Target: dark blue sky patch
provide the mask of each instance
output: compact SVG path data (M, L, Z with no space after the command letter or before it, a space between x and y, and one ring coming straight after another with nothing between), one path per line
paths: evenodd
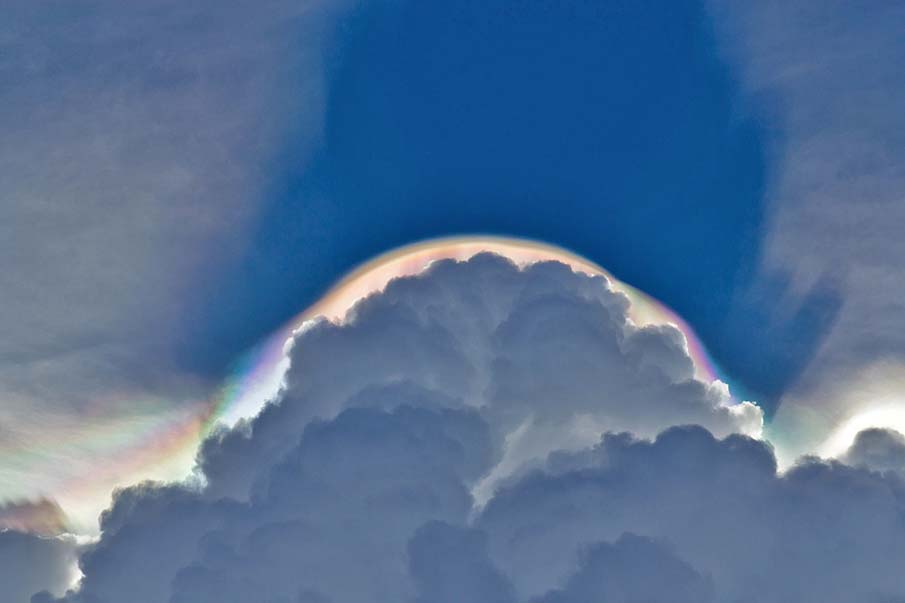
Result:
M419 239L461 233L492 233L536 238L573 249L674 308L693 325L733 384L769 406L806 364L836 311L831 290L823 314L774 312L775 297L750 293L764 226L765 135L758 122L741 112L734 85L718 57L707 17L697 2L520 3L516 12L508 2L486 1L449 3L377 2L365 5L339 25L333 46L324 145L312 163L303 163L290 143L279 163L288 167L282 185L276 186L245 261L224 271L200 296L186 355L195 368L218 373L239 353L316 299L339 275L373 255ZM780 344L766 345L765 333L773 335Z

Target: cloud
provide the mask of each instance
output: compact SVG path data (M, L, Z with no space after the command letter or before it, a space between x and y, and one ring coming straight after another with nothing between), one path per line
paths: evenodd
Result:
M553 262L521 270L499 256L481 255L467 262L439 262L422 275L392 282L386 291L361 301L347 324L311 323L294 335L286 390L255 419L212 437L200 452L198 470L206 485L145 484L122 490L101 518L102 538L81 552L81 587L60 598L39 594L34 603L246 603L338 603L379 602L569 603L573 601L804 601L888 603L905 597L899 569L905 562L905 482L899 474L807 458L782 473L769 443L743 434L757 408L734 405L689 375L680 335L668 328L639 328L625 320L627 299L609 289L605 280L578 275ZM858 464L867 443L881 441L884 451L902 443L889 433L862 433L848 459Z
M595 600L617 603L629 603L635 601L668 601L676 603L706 603L713 600L713 585L707 577L702 576L686 563L676 557L665 547L649 539L631 534L623 534L614 544L602 543L591 546L583 554L580 569L569 578L564 588L551 592L537 600L537 603L578 603Z
M173 405L203 393L203 383L166 359L175 357L195 288L206 286L222 266L243 252L244 233L253 227L268 181L262 168L272 165L287 133L299 135L298 159L303 161L305 144L315 144L323 111L320 57L332 13L317 3L300 4L283 0L231 2L229 9L209 0L189 6L169 0L144 1L140 8L106 0L90 0L61 6L16 0L6 3L0 54L0 123L5 143L0 150L0 289L5 291L0 322L0 395L4 400L0 421L12 434L42 452L27 465L6 467L0 499L36 496L84 473L66 469L93 464L104 454L76 446L63 447L69 434L86 432L86 415L109 418L129 415L137 400L153 400L153 415L173 412ZM98 418L97 429L111 428ZM35 476L56 478L43 484Z
M485 432L475 412L402 407L391 412L375 409L349 409L330 422L314 422L278 473L289 479L249 506L208 502L205 513L189 512L182 493L162 490L120 496L110 517L123 513L104 536L110 547L103 560L83 565L86 575L81 592L66 601L101 603L115 600L192 602L293 601L445 601L565 603L596 598L607 601L762 601L768 603L795 600L890 602L905 598L905 589L896 570L905 560L902 549L905 484L897 477L810 459L783 475L777 474L775 460L767 444L736 434L719 441L700 427L672 427L652 441L639 441L625 434L609 434L589 453L590 461L578 469L535 471L507 487L471 523L467 519L463 440ZM170 540L196 544L196 554L169 581L137 572L172 566L171 554L188 548ZM464 421L476 431L446 430L450 418ZM212 520L215 525L200 537L197 527Z
M872 403L863 390L883 396L900 391L905 345L901 323L903 312L903 257L905 244L897 226L905 220L905 175L900 162L905 150L905 116L899 108L905 103L905 83L896 75L905 60L905 45L898 26L905 18L905 5L881 0L855 5L842 2L748 2L733 0L710 0L719 35L755 110L771 125L770 182L767 193L771 209L760 274L767 280L777 273L788 274L792 292L770 305L792 313L796 298L821 290L828 281L841 297L841 307L816 358L788 395L775 420L797 436L798 442L783 442L798 452L815 448L834 425L814 425L813 414L845 418ZM814 321L820 321L820 305L807 310ZM872 381L865 389L862 376Z
M903 539L903 481L841 464L807 460L784 474L777 474L775 458L767 444L734 434L720 441L699 427L676 427L662 433L652 442L635 440L626 434L606 436L584 467L536 473L507 488L490 502L476 525L489 535L491 557L525 597L540 596L560 583L572 584L577 556L582 550L616 540L626 531L669 544L673 576L694 592L706 592L704 577L712 581L716 601L878 601L905 596L905 586L894 569L905 562L905 552L898 543ZM629 575L617 578L628 587L639 584Z
M102 537L80 557L84 581L66 601L100 603L128 600L136 603L226 601L348 601L453 600L462 596L515 597L509 581L482 552L493 537L468 527L478 511L475 494L492 497L496 484L513 482L553 450L571 451L593 445L601 431L630 429L649 436L671 425L696 421L723 435L737 431L760 432L761 417L756 405L732 403L724 387L695 381L682 333L670 326L638 328L627 319L628 298L612 290L605 279L578 274L559 263L539 263L523 270L501 257L485 253L466 262L440 261L420 276L392 281L385 291L359 302L344 325L318 321L298 331L290 348L291 366L283 393L254 419L211 437L200 450L198 471L205 487L145 484L120 491L101 519ZM458 558L438 567L426 558L435 555ZM462 582L463 571L474 579Z
M3 600L11 603L28 602L32 595L40 591L45 591L61 594L73 583L76 555L76 545L69 540L58 538L50 538L9 530L0 530L0 577L2 581Z
M199 461L211 496L247 497L256 468L273 464L294 445L303 426L314 417L331 418L347 404L398 404L399 389L378 393L382 388L402 388L420 396L419 405L478 408L489 418L498 452L507 454L506 464L514 467L532 458L542 458L550 449L592 445L601 430L628 430L648 437L671 425L696 422L722 435L736 431L759 434L762 412L752 404L732 404L724 387L693 380L683 335L672 326L637 328L627 321L628 298L610 289L605 279L578 274L556 262L538 263L522 271L501 257L484 253L467 262L439 261L422 277L393 280L384 293L368 298L356 306L350 323L340 326L324 321L308 326L294 338L286 389L280 404L267 407L252 423L219 435L203 444ZM502 450L505 438L511 437L506 451Z
M905 435L893 430L878 428L870 428L859 432L851 446L842 459L849 464L857 466L865 466L875 470L884 471L905 471Z
M488 555L485 534L477 530L454 526L433 520L418 529L410 542L408 552L411 574L417 593L415 603L454 603L464 601L491 601L499 603L513 603L517 600L514 590L508 580L493 565Z
M0 504L0 529L8 529L48 536L56 536L70 531L69 521L64 512L56 502L46 498L33 501L11 501L5 504Z
M366 408L348 409L330 422L313 421L300 436L300 443L276 466L264 469L271 477L267 489L246 505L226 500L211 502L184 488L143 486L120 492L111 510L102 518L102 541L82 557L83 584L74 601L194 602L209 601L296 601L301 596L336 601L398 601L408 589L405 549L409 538L421 524L434 519L463 524L471 508L471 498L463 479L473 471L474 457L487 448L488 430L474 411L413 408L406 406L391 412Z

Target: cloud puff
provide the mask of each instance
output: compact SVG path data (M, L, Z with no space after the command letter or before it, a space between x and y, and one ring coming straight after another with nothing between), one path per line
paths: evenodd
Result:
M705 581L694 578L695 573L712 581L716 601L878 601L905 596L905 584L895 569L905 562L903 508L905 489L901 480L836 463L807 460L784 474L777 474L775 458L767 444L734 434L720 441L699 427L675 427L662 433L652 442L636 440L626 434L606 436L582 467L538 472L497 494L476 523L489 535L491 556L524 597L540 596L558 583L572 584L577 556L584 549L615 540L627 531L669 544L675 576L690 589L705 589ZM618 577L629 585L636 584L630 575Z
M199 453L199 469L208 480L205 487L146 484L121 491L102 519L102 538L81 555L81 588L59 600L67 603L422 602L444 601L562 603L596 598L607 601L887 601L905 596L898 570L905 561L905 484L898 475L809 459L781 474L769 444L735 432L749 428L756 407L731 406L722 393L690 378L680 334L668 328L639 329L625 319L626 299L608 289L606 281L578 275L554 263L521 270L499 257L480 256L466 263L442 262L420 277L400 280L357 306L348 324L314 323L296 334L286 390L255 419L212 437ZM476 490L494 473L500 478L476 501Z
M592 546L584 553L580 568L566 583L564 588L552 592L538 599L536 603L579 603L596 600L618 603L629 603L635 601L668 601L672 603L706 603L713 600L713 586L708 578L700 575L689 565L676 557L665 547L649 539L631 534L624 534L614 544L600 543Z
M411 593L405 550L411 537L422 524L434 520L460 525L466 521L472 501L465 482L487 458L489 431L475 411L403 407L390 412L371 408L348 409L331 421L314 421L299 435L297 446L269 471L268 486L246 504L224 499L213 503L186 488L143 486L120 491L112 508L102 518L103 539L80 560L85 576L80 591L68 599L81 602L170 601L174 603L323 600L328 601L400 601Z
M493 565L487 553L486 535L478 530L454 526L433 520L418 529L409 544L408 552L411 574L417 593L414 603L455 603L463 601L492 601L496 603L514 603L517 599L512 585Z
M844 460L849 464L857 466L864 466L881 471L905 471L905 435L893 430L878 428L870 428L859 432L851 446L844 456Z
M63 534L69 531L69 522L64 512L56 502L50 499L44 498L32 501L25 500L11 501L5 504L0 504L0 530L8 529L48 536L53 536Z
M546 454L550 449L592 445L602 430L628 430L648 437L671 425L696 422L721 435L733 432L760 433L761 411L751 404L731 404L724 387L695 380L683 334L670 325L639 328L627 321L628 298L611 290L606 279L578 274L559 262L538 263L522 271L500 256L482 254L467 262L439 261L422 277L394 280L383 293L364 300L353 309L349 324L316 323L300 331L293 343L287 387L279 404L267 407L253 422L205 442L199 464L208 482L208 495L246 498L258 467L271 465L295 444L303 426L314 417L331 418L347 405L376 404L389 407L400 402L379 390L391 386L426 392L419 395L419 405L479 409L491 425L498 450L509 438L506 465L511 467Z

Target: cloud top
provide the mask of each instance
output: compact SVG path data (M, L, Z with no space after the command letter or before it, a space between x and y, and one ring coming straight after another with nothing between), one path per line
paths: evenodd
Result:
M465 262L439 261L423 274L398 280L357 304L344 324L316 320L295 334L285 388L257 417L216 433L200 449L197 470L204 486L148 483L122 490L101 518L102 538L82 551L79 563L84 576L78 589L55 600L49 592L34 596L34 603L178 603L446 601L560 603L597 598L608 601L880 601L905 594L895 571L905 560L901 547L903 484L897 476L811 459L781 475L770 445L758 438L762 419L757 406L732 402L724 386L697 381L681 332L667 325L639 327L626 318L630 301L603 277L576 273L563 264L548 262L521 268L501 256L480 254Z

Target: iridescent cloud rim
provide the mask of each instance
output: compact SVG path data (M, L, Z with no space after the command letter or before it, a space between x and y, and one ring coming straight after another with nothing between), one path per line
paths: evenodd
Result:
M387 252L360 265L337 283L318 301L288 322L272 336L241 359L214 404L208 421L212 424L219 421L231 425L241 418L251 416L269 399L277 394L288 364L283 349L295 330L308 321L320 316L340 324L357 301L369 295L383 290L392 279L420 274L434 261L446 259L465 261L482 252L496 253L506 257L521 267L544 261L557 261L567 265L577 272L607 278L613 289L626 295L631 302L629 317L637 325L672 324L684 334L689 354L694 362L697 378L709 383L721 378L718 369L692 328L667 305L616 278L599 265L568 250L533 240L481 235L438 238L415 243Z
M638 325L671 323L683 332L700 381L711 382L719 378L717 369L691 327L666 305L620 281L598 265L570 251L536 241L490 236L461 236L424 241L393 250L360 265L331 288L321 299L298 315L240 359L215 395L207 400L185 401L178 403L122 392L109 394L130 409L129 416L105 416L99 411L89 411L83 424L74 430L70 422L56 423L48 416L40 443L33 440L27 448L20 442L0 442L0 454L9 460L14 473L0 474L0 481L31 475L29 485L34 497L53 497L65 511L76 532L95 533L97 513L108 504L111 489L144 479L179 480L190 474L198 444L220 423L233 426L239 419L251 417L277 395L290 362L284 348L298 328L319 315L339 323L358 300L384 289L392 279L421 273L433 262L444 259L464 261L483 251L503 255L522 267L541 261L560 261L580 273L608 278L612 288L625 294L631 302L630 319ZM55 520L48 504L7 513L6 525L48 533L65 528ZM73 447L90 452L88 459L108 459L99 467L74 467L67 460ZM5 492L0 487L0 499L23 496L14 489ZM69 466L65 473L54 472L55 466ZM98 400L98 410L112 406Z

